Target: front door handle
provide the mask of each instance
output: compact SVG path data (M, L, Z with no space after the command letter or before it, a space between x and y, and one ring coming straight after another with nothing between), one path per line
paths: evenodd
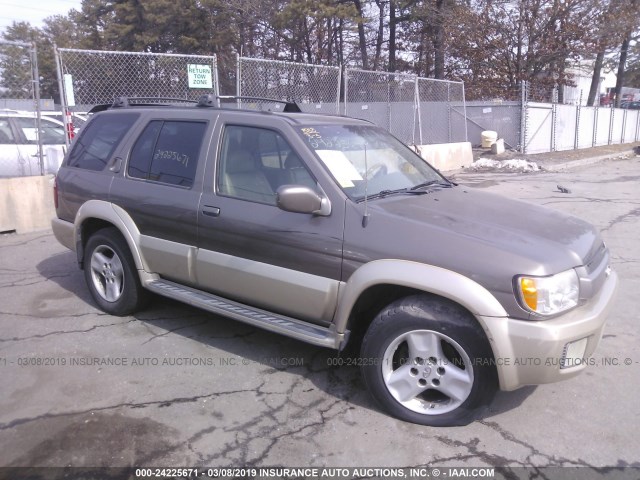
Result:
M212 206L206 205L203 208L202 213L207 216L216 217L220 216L220 208Z

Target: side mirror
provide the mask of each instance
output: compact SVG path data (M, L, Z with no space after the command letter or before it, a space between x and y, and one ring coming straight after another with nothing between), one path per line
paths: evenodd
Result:
M328 198L323 197L309 187L300 185L283 185L277 189L276 196L276 203L279 208L285 211L297 213L301 213L312 214L322 216L328 216L331 212L331 205Z

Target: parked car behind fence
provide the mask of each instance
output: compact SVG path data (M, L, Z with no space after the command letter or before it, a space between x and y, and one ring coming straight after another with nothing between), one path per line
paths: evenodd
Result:
M25 112L13 110L0 110L0 177L9 177L39 175L41 173L38 155L38 135L36 114L32 112ZM39 136L42 142L43 150L44 173L56 173L62 161L65 151L65 136L64 123L55 119L42 116Z

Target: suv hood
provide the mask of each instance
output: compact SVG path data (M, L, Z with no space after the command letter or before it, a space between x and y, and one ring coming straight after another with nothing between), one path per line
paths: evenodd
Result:
M363 203L358 204L349 215L345 231L344 260L344 281L360 265L369 261L385 258L403 259L434 265L454 271L473 279L499 297L513 299L513 279L515 275L549 275L586 264L603 243L593 225L575 217L544 207L463 186L450 188L437 188L423 195L398 194L370 201L368 206L370 218L367 228L362 228Z
M458 186L453 188L439 189L424 195L408 195L389 197L368 205L371 212L378 211L387 222L402 218L414 230L433 234L437 231L466 238L470 240L530 258L541 264L558 263L553 270L570 268L584 264L601 243L597 230L590 224L576 217L548 208L467 187Z

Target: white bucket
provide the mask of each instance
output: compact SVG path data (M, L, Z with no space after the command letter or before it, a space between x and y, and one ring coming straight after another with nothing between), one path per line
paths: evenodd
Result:
M491 147L496 141L498 137L497 132L493 131L483 131L481 134L481 138L482 148L491 148Z

